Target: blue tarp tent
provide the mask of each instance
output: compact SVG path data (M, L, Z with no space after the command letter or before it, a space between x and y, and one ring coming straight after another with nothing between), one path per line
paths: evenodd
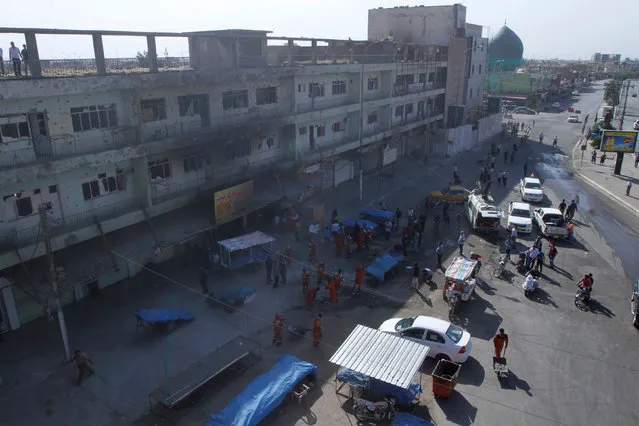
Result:
M172 321L191 321L195 319L194 315L185 310L179 309L144 309L134 313L134 315L143 321L150 324L167 322Z
M369 228L373 229L377 227L378 225L377 223L369 221L370 220L349 218L341 222L346 227L354 227L357 222L361 228Z
M394 267L405 258L403 255L398 253L389 253L377 258L366 268L366 272L378 279L383 281L386 273Z
M346 383L350 385L369 389L375 395L380 398L390 395L394 398L397 405L408 406L414 401L418 394L423 392L420 384L413 382L410 384L408 390L377 379L371 378L364 374L346 368L342 368L338 373L337 378L340 382Z
M366 208L359 212L361 216L372 218L376 220L382 220L391 219L395 216L394 212L383 210L368 208Z
M426 421L426 420L405 412L397 412L393 422L390 426L436 426L432 422Z
M281 404L287 394L291 392L299 382L309 375L315 376L317 372L316 366L293 356L286 354L281 356L272 368L252 381L243 392L231 401L227 405L221 412L211 415L209 421L205 426L254 426L264 419L274 409Z

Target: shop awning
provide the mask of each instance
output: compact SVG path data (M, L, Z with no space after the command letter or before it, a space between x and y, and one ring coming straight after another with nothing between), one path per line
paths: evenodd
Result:
M347 338L328 361L337 365L396 386L407 389L410 385L415 375L421 366L429 351L428 347L407 339L358 324Z

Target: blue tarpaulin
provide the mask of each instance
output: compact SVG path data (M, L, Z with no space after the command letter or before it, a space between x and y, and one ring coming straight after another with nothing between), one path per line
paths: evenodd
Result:
M434 423L427 421L426 420L405 412L397 412L393 422L390 426L435 426Z
M240 287L242 288L226 289L219 292L214 292L212 296L214 299L218 299L224 302L239 300L245 301L251 297L256 293L255 289Z
M167 322L172 321L191 321L195 319L194 315L185 310L177 309L144 309L134 313L134 315L143 321L150 324Z
M386 273L389 271L405 258L403 255L398 253L389 253L377 258L366 268L366 272L378 279L383 281Z
M349 218L343 221L342 222L345 227L354 227L356 223L362 228L369 228L373 229L377 227L378 225L377 223L369 221L370 220Z
M383 210L368 208L366 208L360 211L360 215L380 220L392 219L395 215L394 212Z
M375 395L380 398L391 396L394 398L397 405L408 406L416 399L417 395L423 392L420 384L413 382L410 384L408 390L370 377L358 372L344 368L338 372L337 379L342 382L350 385L369 389Z
M275 408L281 404L287 394L294 390L296 385L308 375L317 375L317 366L290 355L286 354L281 356L272 368L252 381L249 385L220 412L216 414L212 414L206 426L252 426L256 425L272 412Z

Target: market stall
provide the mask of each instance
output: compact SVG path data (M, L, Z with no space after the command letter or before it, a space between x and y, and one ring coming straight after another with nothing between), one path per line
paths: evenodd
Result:
M234 269L243 267L247 265L264 262L272 251L272 243L277 240L273 237L259 231L255 231L241 236L217 242L220 247L220 262L223 267L230 269Z
M445 299L450 299L453 293L458 295L462 301L468 301L472 295L477 282L474 277L478 269L479 264L477 260L472 260L462 256L456 256L453 260L445 272L445 281L443 295Z
M369 220L382 225L388 220L392 220L395 215L393 212L385 210L374 209L370 208L366 208L360 211L360 216L365 219Z
M392 274L398 267L404 259L404 256L400 253L392 253L387 253L375 259L365 270L366 272L378 282L382 282Z

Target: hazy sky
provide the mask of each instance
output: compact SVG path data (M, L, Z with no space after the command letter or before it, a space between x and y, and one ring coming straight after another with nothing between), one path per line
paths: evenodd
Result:
M0 15L0 27L25 27L185 32L199 30L237 28L271 30L275 35L338 38L366 39L367 34L367 9L380 7L453 4L442 1L338 0L180 0L176 1L156 0L113 0L102 2L71 0L31 0L25 10L18 8ZM490 36L505 23L523 39L525 58L542 58L589 59L594 52L620 53L623 57L638 57L636 28L637 14L636 0L498 0L469 0L461 2L467 7L467 21L484 26L486 34ZM93 56L91 38L82 36L38 36L40 58L73 58ZM145 50L145 41L140 38L109 37L104 40L106 57L133 57L138 50ZM188 56L188 45L184 40L159 39L157 43L158 55L163 56L166 50L170 56ZM21 45L24 41L22 35L0 34L0 46L4 47L6 60L9 40Z

